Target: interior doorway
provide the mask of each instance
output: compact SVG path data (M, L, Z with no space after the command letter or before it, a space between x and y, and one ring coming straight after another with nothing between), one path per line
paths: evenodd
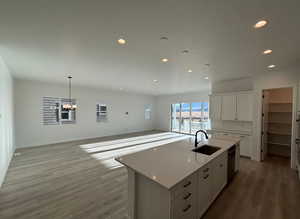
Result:
M262 109L262 118L261 153L261 157L264 161L268 155L284 157L290 159L291 157L292 137L293 109L293 88L280 88L274 89L263 90Z

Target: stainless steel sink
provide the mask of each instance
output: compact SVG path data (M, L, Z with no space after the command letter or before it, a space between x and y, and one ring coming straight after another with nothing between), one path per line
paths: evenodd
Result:
M196 148L192 150L194 152L203 154L207 155L211 155L217 151L221 149L221 148L213 146L207 145L203 145L201 146Z

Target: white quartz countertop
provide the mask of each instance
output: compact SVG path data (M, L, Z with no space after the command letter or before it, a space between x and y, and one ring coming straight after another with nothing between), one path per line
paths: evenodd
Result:
M170 189L178 183L193 173L240 141L240 138L212 139L204 142L200 142L198 146L205 144L222 148L210 156L193 152L194 144L194 138L192 137L188 139L164 145L154 148L131 154L116 158L116 160L123 164L127 167L138 173L143 175L168 189Z

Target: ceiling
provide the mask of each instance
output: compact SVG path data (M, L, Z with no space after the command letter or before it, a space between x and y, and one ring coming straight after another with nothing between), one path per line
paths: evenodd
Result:
M252 76L256 74L273 73L266 68L270 64L276 64L276 70L292 65L298 61L300 56L300 12L300 0L253 0L249 1L233 0L222 1L216 0L132 0L125 1L113 0L28 0L24 1L12 0L7 0L1 3L0 12L0 53L16 78L63 83L67 83L66 75L71 74L73 78L73 83L79 85L145 93L154 95L201 91L209 88L211 82ZM267 27L256 30L252 27L259 19L266 19L270 22ZM127 45L119 45L116 40L121 36L127 41ZM261 55L262 51L271 48L274 52L270 55ZM165 57L170 61L164 64L159 60ZM188 54L182 54L182 50L189 50ZM161 37L168 37L168 40L160 40ZM188 69L193 69L192 73L188 73ZM209 81L205 79L208 75Z

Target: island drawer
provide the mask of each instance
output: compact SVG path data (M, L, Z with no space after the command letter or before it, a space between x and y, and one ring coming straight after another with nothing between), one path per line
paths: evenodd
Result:
M210 163L208 163L199 170L199 177L202 178L207 178L210 174L211 176L212 168L212 164Z
M196 202L192 202L194 203L186 203L183 205L176 206L173 212L173 217L171 218L178 219L195 219L196 217Z
M173 198L177 198L179 196L184 196L190 193L194 193L195 190L197 185L197 176L196 174L192 174L192 175L183 180L175 186L172 190L173 195L172 196Z

